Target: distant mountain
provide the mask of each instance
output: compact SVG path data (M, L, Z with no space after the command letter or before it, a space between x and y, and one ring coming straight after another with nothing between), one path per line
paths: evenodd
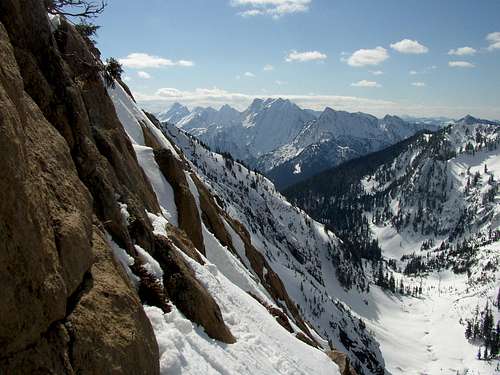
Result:
M190 114L190 112L188 108L184 106L179 103L174 103L169 109L163 112L161 112L157 114L157 118L162 122L176 123L182 119Z
M299 135L291 145L287 145L261 158L258 167L267 171L268 175L280 189L319 173L324 170L356 157L376 151L407 138L419 131L426 130L437 130L436 126L424 124L409 123L398 117L388 115L381 119L362 113L350 113L327 108L316 121L311 122ZM283 153L289 157L283 157Z
M455 122L455 120L451 118L441 116L435 117L418 117L405 115L399 116L406 121L416 123L422 123L434 125L441 127L443 127L450 124Z
M498 180L500 173L500 124L494 121L482 120L468 116L437 132L419 134L383 150L345 163L295 185L284 191L285 195L293 202L303 208L314 218L327 225L341 236L348 236L364 247L376 239L387 256L395 259L398 267L412 273L416 267L420 270L451 267L455 272L464 272L474 265L478 258L475 249L486 243L500 239L500 214ZM472 251L464 253L458 251L467 244ZM429 253L421 253L423 250L434 250Z
M177 115L186 113L185 107L174 105L161 119L168 117L173 124L196 137L215 150L229 153L234 157L263 172L271 178L279 188L283 188L345 161L383 148L400 141L424 129L436 130L440 127L435 124L407 122L396 116L386 116L382 119L363 113L351 113L327 108L321 112L301 108L289 100L279 99L255 99L245 111L240 112L226 105L218 110L211 108L196 108L180 119Z

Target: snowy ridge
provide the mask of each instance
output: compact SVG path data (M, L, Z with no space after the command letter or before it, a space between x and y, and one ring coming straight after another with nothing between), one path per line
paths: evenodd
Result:
M219 305L224 319L236 339L236 343L229 345L220 343L208 337L204 330L188 320L173 305L173 311L166 314L156 307L144 307L154 328L160 350L160 366L162 374L198 374L202 372L210 374L253 374L257 373L268 374L294 373L299 374L339 374L337 365L321 350L302 342L280 325L277 321L248 291L270 306L279 307L250 269L236 257L202 224L207 258L199 253L206 263L202 266L179 251L194 271L197 279L202 283ZM140 164L151 183L161 206L161 213L149 215L156 234L165 235L166 222L177 226L177 211L172 186L166 181L154 159L152 149L145 144L142 128L147 128L161 146L171 151L175 157L182 159L176 148L162 133L136 106L118 83L115 88L110 88L109 92L121 121L134 146ZM145 261L145 267L157 276L163 272L159 266L144 249L138 249L140 257ZM185 172L190 189L200 210L198 191L189 173ZM241 248L241 238L233 230L232 237L235 248ZM326 349L329 345L316 334L316 340ZM302 330L290 319L291 328L298 333ZM128 260L123 263L126 268Z
M377 286L371 287L366 306L351 305L374 333L386 362L386 369L392 374L494 374L499 359L477 360L479 341L468 341L465 336L467 321L474 319L476 309L482 311L487 304L494 309L495 325L499 318L497 300L500 284L500 195L498 191L500 128L497 123L467 117L435 133L420 135L391 149L353 161L300 184L287 193L292 200L307 208L319 220L334 226L340 223L334 213L344 206L352 221L348 230L351 236L362 236L367 229L369 239L376 239L382 253L382 261L373 263L371 273ZM343 177L345 172L354 177L346 180L346 186L337 185L330 193L327 188L322 189L325 181Z

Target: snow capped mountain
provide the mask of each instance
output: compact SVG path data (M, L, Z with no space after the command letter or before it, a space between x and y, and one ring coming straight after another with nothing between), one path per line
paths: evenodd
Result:
M247 109L240 113L225 105L218 111L210 108L196 110L185 117L173 123L196 137L213 149L229 153L234 157L266 173L281 189L349 159L375 151L404 139L423 129L437 130L437 126L432 124L420 124L408 123L395 116L386 116L382 119L363 113L350 113L327 108L322 112L302 109L288 99L255 99Z
M278 99L255 99L246 111L240 113L227 105L217 111L210 108L197 110L175 123L180 128L194 135L212 148L231 153L234 157L251 163L262 154L271 151L284 144L292 141L306 123L315 117L311 114L304 111L288 100Z
M190 114L190 112L188 108L176 102L167 110L163 112L161 112L157 114L157 118L162 122L176 123L182 119Z
M280 99L268 99L264 101L260 99L256 99L248 109L243 114L243 128L248 129L246 138L250 143L249 152L256 158L263 154L271 151L285 144L292 142L306 124L314 119L314 116L298 107L298 106L290 101L279 98Z
M396 116L386 116L381 119L362 113L350 113L326 108L317 120L310 122L293 141L291 145L287 145L265 156L260 159L259 167L266 171L279 188L284 188L319 173L324 170L348 160L376 151L407 138L419 131L426 129L436 129L432 126L408 123ZM301 172L297 173L297 166L301 167Z
M379 339L382 331L392 340L381 339L381 348L390 373L435 373L446 367L450 373L492 373L495 363L476 360L479 345L492 350L481 338L466 340L465 333L468 322L478 322L486 316L475 312L497 304L500 270L500 197L497 178L500 174L500 125L492 121L480 120L468 116L436 133L418 135L381 151L346 163L296 185L286 191L286 195L314 217L336 231L343 238L348 238L361 248L376 241L384 260L373 271L374 281L380 288L398 296L398 300L391 302L381 295L377 298L387 316L379 322L367 321ZM422 336L427 350L415 349L410 359L403 361L394 354L398 346L413 347L412 340ZM415 324L407 331L395 333L405 321L409 312ZM446 338L438 333L446 329Z

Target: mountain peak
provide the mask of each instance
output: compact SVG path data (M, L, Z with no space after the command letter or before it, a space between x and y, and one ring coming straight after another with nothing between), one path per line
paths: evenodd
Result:
M464 124L471 125L482 121L478 119L469 114L467 114L467 115L458 121L459 122Z
M190 114L190 112L188 108L178 102L174 102L169 109L162 112L157 115L158 119L162 122L167 122L176 123L182 119L184 117Z
M457 123L462 124L468 125L481 124L496 125L500 125L500 123L499 122L482 119L477 118L473 116L469 114L457 121Z
M176 110L186 108L185 106L178 102L175 102L171 105L170 110Z

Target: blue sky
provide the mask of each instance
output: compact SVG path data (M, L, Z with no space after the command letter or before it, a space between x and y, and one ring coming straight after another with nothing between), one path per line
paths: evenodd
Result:
M107 9L96 22L102 26L98 33L98 46L105 57L118 57L124 66L126 79L134 94L144 107L151 110L165 109L175 100L191 106L210 105L217 107L227 102L241 110L255 97L288 97L304 107L322 109L327 105L337 109L368 112L380 116L384 113L459 117L467 113L488 118L500 118L500 1L496 0L244 0L109 0Z

